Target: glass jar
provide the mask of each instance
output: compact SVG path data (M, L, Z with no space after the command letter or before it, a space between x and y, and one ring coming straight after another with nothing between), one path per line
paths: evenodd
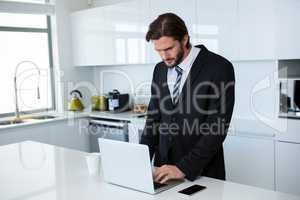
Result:
M150 98L150 94L145 90L139 90L134 94L133 105L133 112L138 113L146 113L148 109L148 106Z

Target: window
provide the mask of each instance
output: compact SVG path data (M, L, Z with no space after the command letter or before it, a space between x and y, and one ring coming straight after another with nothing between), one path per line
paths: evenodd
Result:
M30 112L28 113L55 109L54 94L53 90L54 86L53 78L51 37L50 22L50 17L45 15L32 14L0 13L0 83L0 90L2 94L2 97L0 105L0 116L13 115L15 111L14 77L16 73L17 80L17 90L18 102L20 113L25 112Z

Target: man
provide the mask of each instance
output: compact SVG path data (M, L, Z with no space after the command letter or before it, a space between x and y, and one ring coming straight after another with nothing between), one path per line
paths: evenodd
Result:
M194 46L191 45L187 29L183 20L173 13L167 13L161 15L150 24L149 29L146 36L146 40L153 42L155 49L159 54L163 61L157 64L154 69L151 90L151 97L148 110L146 124L141 140L141 143L149 146L151 160L154 155L154 165L158 167L154 173L154 178L156 182L164 183L172 179L183 179L194 180L201 175L225 180L225 172L223 150L222 144L226 136L232 114L234 102L234 72L232 64L224 58L207 50L204 45Z

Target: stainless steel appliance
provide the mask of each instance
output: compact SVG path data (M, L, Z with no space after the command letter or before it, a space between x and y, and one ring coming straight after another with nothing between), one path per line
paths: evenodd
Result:
M98 139L99 138L113 139L114 140L124 141L128 142L128 125L129 121L119 120L115 119L99 118L91 118L89 122L88 131L89 129L90 141L90 152L99 152Z
M129 110L129 94L121 94L118 90L114 89L113 91L108 93L108 103L109 111L122 112Z

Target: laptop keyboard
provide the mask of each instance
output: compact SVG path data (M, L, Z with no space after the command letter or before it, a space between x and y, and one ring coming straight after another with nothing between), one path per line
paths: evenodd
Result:
M153 182L154 186L154 189L157 189L162 187L167 186L167 184L157 183L159 182Z

